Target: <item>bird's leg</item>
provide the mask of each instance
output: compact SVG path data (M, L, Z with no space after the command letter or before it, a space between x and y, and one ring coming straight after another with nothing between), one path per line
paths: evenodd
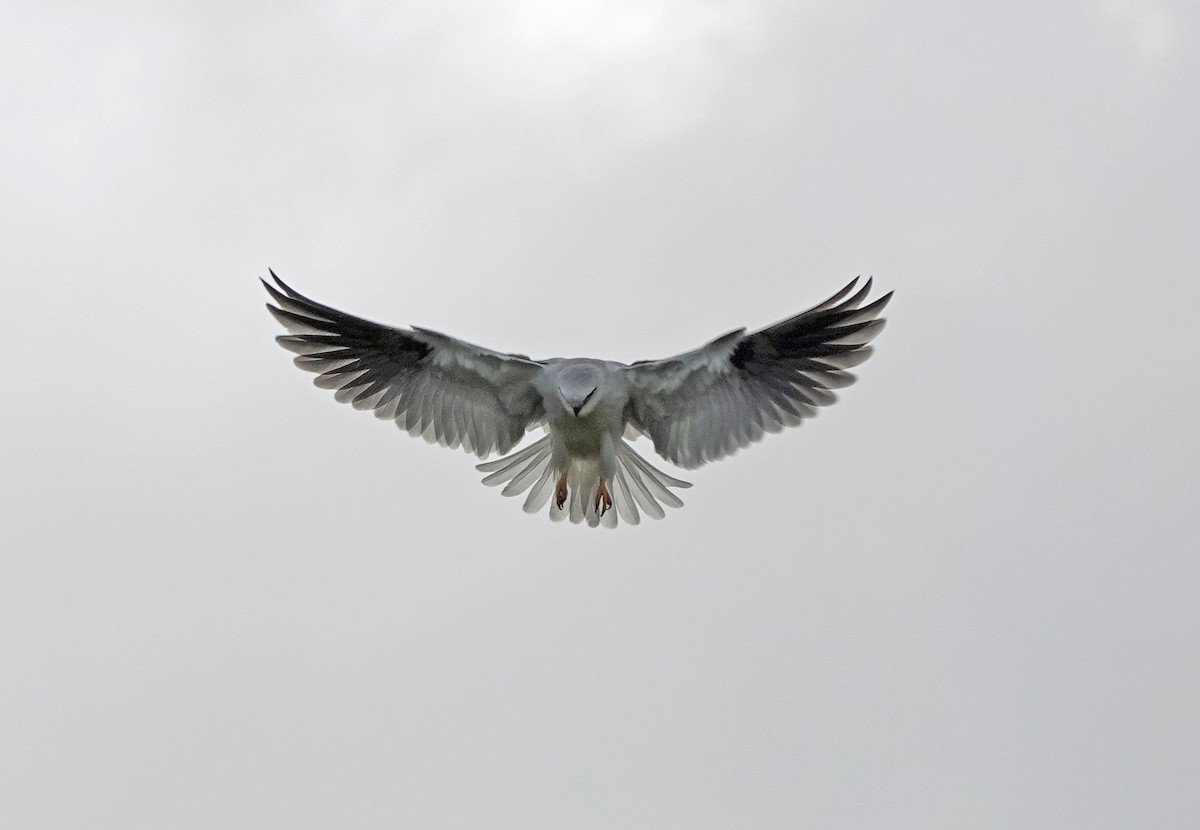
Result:
M600 478L599 485L595 497L594 505L602 517L611 507L613 503L611 495L608 489L604 478Z
M567 474L565 471L557 481L554 494L556 506L560 509L562 509L567 499L568 494L567 481Z

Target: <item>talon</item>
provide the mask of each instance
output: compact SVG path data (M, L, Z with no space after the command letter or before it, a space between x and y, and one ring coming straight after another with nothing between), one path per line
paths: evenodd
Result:
M595 498L594 507L599 511L601 518L612 506L613 502L605 481L602 477L599 483Z
M554 495L557 508L561 510L566 502L568 494L567 483L567 476L564 472L557 481Z

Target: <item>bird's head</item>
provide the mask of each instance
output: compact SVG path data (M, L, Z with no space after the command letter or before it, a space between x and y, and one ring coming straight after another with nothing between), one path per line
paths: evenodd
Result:
M588 364L576 364L564 368L558 378L558 389L559 395L566 409L579 417L585 417L595 410L602 396L605 374L600 367Z

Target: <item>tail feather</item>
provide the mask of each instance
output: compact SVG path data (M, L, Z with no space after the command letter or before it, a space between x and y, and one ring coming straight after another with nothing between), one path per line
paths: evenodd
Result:
M688 488L691 484L671 476L656 468L622 440L616 444L616 471L606 484L614 505L602 514L595 500L600 481L599 463L595 458L572 459L566 471L568 496L562 508L551 502L549 509L550 518L555 521L569 520L573 523L586 523L590 526L616 527L622 518L629 525L639 525L642 514L658 520L666 515L662 505L676 509L684 504L669 488ZM547 506L559 476L565 471L554 468L550 435L546 436L528 447L497 460L477 465L479 471L489 473L482 482L490 486L506 484L501 493L506 496L515 496L529 490L522 509L529 513L535 513Z
M553 478L554 469L552 465L547 462L540 477L530 490L522 509L527 513L535 513L542 509L549 500L553 489L554 477Z
M665 517L665 512L662 507L654 498L640 477L626 467L622 466L622 479L627 475L631 486L627 488L633 500L650 518L661 519Z
M490 473L483 481L484 485L492 486L505 482L519 474L522 464L550 447L550 437L546 436L522 450L507 455L495 460L476 465L476 469L482 472Z
M595 490L599 483L598 463L593 460L582 461L578 460L573 460L568 471L568 505L569 519L574 524L578 524L586 518L590 527L598 523L598 515L594 524L588 510L587 495L588 485L594 480L595 484L590 488L594 494Z
M622 465L618 464L616 474L616 487L610 488L613 498L615 508L622 519L630 525L636 525L640 523L640 516L637 504L631 493L628 478Z
M550 446L546 446L543 450L534 456L527 464L506 486L502 492L503 495L518 495L531 487L531 483L536 481L550 466L550 460L551 450Z

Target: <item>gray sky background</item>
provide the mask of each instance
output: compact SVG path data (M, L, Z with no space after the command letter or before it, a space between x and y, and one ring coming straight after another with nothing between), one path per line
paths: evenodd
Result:
M413 3L0 3L0 276L7 383L0 405L0 825L7 827L865 828L1190 828L1200 823L1200 659L1196 309L1200 306L1200 28L1195 4L1165 0L987 3L765 2L567 0ZM317 391L277 346L258 280L269 267L314 298L387 323L424 325L503 350L630 360L671 355L740 325L762 326L817 302L860 273L897 292L876 354L837 405L803 427L692 474L684 510L616 533L554 524L480 484L471 456L426 445Z

